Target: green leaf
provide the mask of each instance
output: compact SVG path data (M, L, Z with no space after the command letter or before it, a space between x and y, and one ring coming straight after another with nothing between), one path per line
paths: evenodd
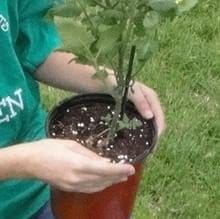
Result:
M156 28L158 26L159 22L159 16L157 12L155 11L152 11L148 12L145 16L144 21L143 19L143 24L145 28L150 28L148 29Z
M134 119L130 120L130 128L134 130L142 125L142 122L139 120L137 120L133 118Z
M74 22L73 21L72 19L68 18L64 18L62 19L58 19L56 23L59 31L64 43L64 48L68 48L75 52L77 54L84 54L86 50L88 54L88 51L91 45L94 40L94 38L90 31L88 31L86 27L78 23Z
M108 113L106 116L101 116L101 120L105 122L110 123L112 120L112 115Z
M144 21L143 23L145 16L146 15L141 13L139 14L134 18L134 22L135 26L134 29L134 33L137 37L141 37L145 36L146 32L146 28L144 26Z
M56 16L61 17L74 17L79 16L82 12L82 10L75 4L65 4L67 5L58 6L60 7L55 7L49 10L47 14L48 17L52 17Z
M167 12L171 10L176 8L177 6L176 1L174 0L150 0L149 2L149 6L154 10L160 12Z
M94 74L93 74L92 78L95 79L105 80L107 77L108 76L108 72L104 69L100 70L99 70Z
M97 3L93 0L78 0L81 1L82 4L87 5L93 7L97 6ZM73 0L75 1L77 0Z
M113 25L117 24L120 20L122 20L124 16L123 12L117 10L107 9L106 10L100 11L98 14L102 20L102 23L106 25Z
M140 40L137 44L137 57L138 61L142 62L146 62L149 58L151 58L153 54L157 52L159 48L158 42L153 40L149 40L147 37L146 39Z
M177 13L180 14L181 14L190 10L194 7L195 7L195 6L198 2L198 0L176 0L177 4Z
M127 115L125 113L123 120L119 120L118 122L118 126L117 131L124 129L132 129L134 130L142 125L142 122L141 121L134 118L133 119L129 119Z
M100 32L100 37L98 41L97 40L96 48L101 51L102 54L107 54L115 49L115 47L119 41L119 37L121 32L121 28L117 25L116 25L114 26L113 26L104 30L105 31Z
M129 121L130 123L130 121L126 114L125 113L123 120L119 120L118 122L118 126L117 131L127 128L128 130L130 127Z
M121 11L114 10L110 9L103 11L103 13L101 13L105 16L104 17L109 18L116 19L114 20L119 20L123 19L124 15Z

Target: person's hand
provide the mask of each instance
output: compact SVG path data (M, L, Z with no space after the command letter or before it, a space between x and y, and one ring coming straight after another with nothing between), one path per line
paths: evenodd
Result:
M107 159L99 156L74 141L53 139L46 139L31 143L33 147L27 147L31 152L27 164L27 169L29 177L35 177L65 191L71 191L89 193L100 191L113 184L126 181L129 176L134 174L135 170L133 166L128 164L113 164Z
M156 124L158 129L158 135L160 135L164 129L165 127L165 121L163 112L160 103L159 99L155 91L139 82L135 82L132 88L134 92L133 93L130 89L128 96L129 99L133 102L140 113L144 118L149 119L153 117L155 117Z

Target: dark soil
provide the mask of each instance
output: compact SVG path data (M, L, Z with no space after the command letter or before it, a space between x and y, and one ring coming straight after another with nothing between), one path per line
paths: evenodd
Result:
M109 124L101 117L105 117L107 114L112 115L114 112L114 106L107 103L92 103L94 104L89 103L80 104L63 109L57 114L55 118L50 121L49 130L49 135L54 138L71 139L76 141L95 152L101 156L110 158L112 162L119 162L123 163L126 162L133 163L138 156L144 153L147 154L151 151L154 137L154 131L152 131L152 121L145 120L138 114L134 111L125 112L129 119L134 119L140 120L142 125L134 129L123 129L118 131L113 141L109 142L108 145L103 146L103 140L106 138Z

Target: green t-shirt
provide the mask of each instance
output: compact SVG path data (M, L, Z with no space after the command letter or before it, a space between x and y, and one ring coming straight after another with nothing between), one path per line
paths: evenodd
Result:
M2 0L0 4L0 97L0 147L6 147L21 142L25 142L39 139L44 137L44 126L45 114L41 108L38 85L33 76L35 70L60 43L57 33L53 24L45 22L42 18L46 11L53 5L53 0ZM31 217L49 198L49 191L48 186L41 182L36 180L18 180L14 179L10 180L0 181L0 219L26 219Z

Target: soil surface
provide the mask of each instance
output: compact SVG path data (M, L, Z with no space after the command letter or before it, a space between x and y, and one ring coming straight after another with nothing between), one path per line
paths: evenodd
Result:
M109 142L107 145L103 146L103 142L107 135L108 131L108 127L109 123L102 118L114 114L114 106L107 103L84 103L69 107L62 111L53 118L50 122L49 132L50 136L54 138L69 139L74 140L85 146L101 156L110 158L112 162L133 163L138 156L144 152L149 153L152 148L152 143L154 136L153 137L152 124L148 120L144 120L141 116L133 111L125 112L129 119L135 119L141 121L141 125L134 129L122 129L117 132L113 141Z

